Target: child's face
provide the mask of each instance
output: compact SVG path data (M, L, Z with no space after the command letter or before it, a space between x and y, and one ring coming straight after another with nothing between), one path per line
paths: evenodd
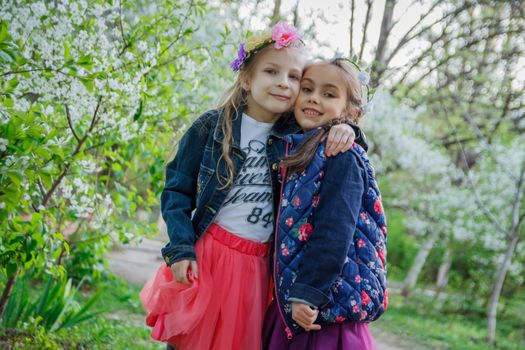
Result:
M259 121L268 122L273 122L284 112L291 110L298 95L301 76L305 63L305 59L300 50L296 48L284 48L277 50L271 45L257 54L256 61L251 74L244 79L242 87L248 92L247 108L246 113Z
M303 130L307 131L327 123L334 119L343 117L345 113L347 102L347 90L345 82L341 75L341 71L338 67L327 64L314 64L307 69L302 78L300 86L300 92L294 107L295 118Z

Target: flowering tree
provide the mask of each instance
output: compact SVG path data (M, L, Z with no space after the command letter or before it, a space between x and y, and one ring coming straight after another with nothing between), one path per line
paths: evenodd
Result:
M517 136L506 142L498 140L489 144L484 139L475 150L478 158L477 165L464 170L456 166L458 162L447 153L447 149L438 143L429 143L432 130L420 121L423 112L400 107L386 93L377 93L374 100L375 109L368 118L368 125L373 143L374 160L383 179L388 182L391 192L385 206L402 208L405 212L405 224L413 234L421 236L423 241L404 282L404 295L413 289L429 253L436 245L438 238L457 243L460 249L474 248L468 257L480 272L480 280L474 281L478 295L484 299L487 305L488 331L488 341L494 343L497 305L503 289L505 279L523 284L523 263L525 257L520 245L525 237L525 139L523 135ZM495 276L488 284L485 276Z
M164 160L175 142L178 130L217 93L208 88L217 86L220 78L211 62L216 57L223 54L224 35L215 28L197 28L206 13L205 2L166 0L152 3L147 1L19 1L3 4L0 13L0 229L0 265L6 281L0 300L0 315L18 275L32 269L38 272L60 273L68 263L95 276L104 268L104 255L114 240L130 240L145 228L126 217L134 217L137 206L150 210L155 205L161 186Z

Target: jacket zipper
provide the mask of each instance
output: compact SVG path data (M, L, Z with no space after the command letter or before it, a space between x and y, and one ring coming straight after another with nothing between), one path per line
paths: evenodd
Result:
M285 325L285 331L288 339L293 339L293 334L291 330L288 326L285 319L280 306L279 299L278 287L277 274L277 260L278 246L277 248L278 241L277 237L279 224L280 212L280 207L282 202L282 198L283 188L285 183L286 177L286 168L281 168L281 184L278 210L276 220L274 239L274 269L273 273L275 293L276 303L280 316L282 320ZM288 156L289 145L286 141L285 156Z

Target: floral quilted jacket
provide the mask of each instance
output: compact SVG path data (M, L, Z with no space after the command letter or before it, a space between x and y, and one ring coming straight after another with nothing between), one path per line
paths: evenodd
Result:
M364 150L355 143L350 151L331 157L325 157L324 144L320 144L311 163L301 174L287 174L282 169L281 174L285 180L281 190L281 200L277 220L273 265L277 302L289 337L303 329L291 319L291 301L300 301L320 309L316 323L322 324L338 322L369 322L378 318L386 309L388 297L386 281L386 220L374 171ZM291 152L309 133L296 135L285 136L287 152Z

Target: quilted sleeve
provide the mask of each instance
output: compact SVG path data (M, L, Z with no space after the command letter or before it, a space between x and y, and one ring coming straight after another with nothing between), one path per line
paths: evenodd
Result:
M320 308L330 301L329 292L331 286L342 270L354 233L359 212L361 207L366 178L364 169L355 152L351 150L345 153L327 159L325 175L320 191L320 197L318 205L313 215L313 231L308 240L299 268L296 280L290 292L289 298L302 299Z

